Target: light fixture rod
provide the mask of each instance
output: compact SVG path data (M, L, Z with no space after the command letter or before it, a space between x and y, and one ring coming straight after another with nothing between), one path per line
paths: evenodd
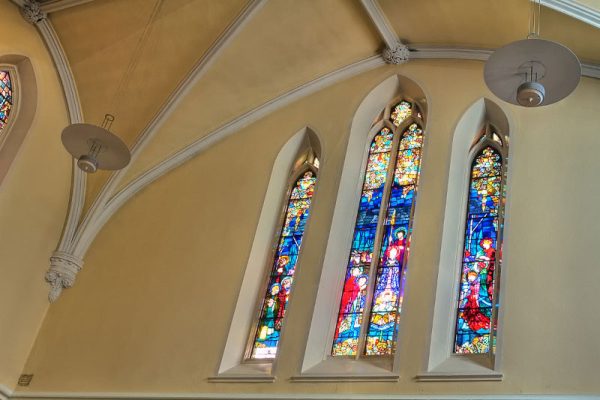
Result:
M115 117L111 114L105 114L104 119L102 123L101 127L109 131L111 126L114 121Z
M529 32L527 37L528 39L540 37L541 7L541 0L530 0L530 7L529 28Z

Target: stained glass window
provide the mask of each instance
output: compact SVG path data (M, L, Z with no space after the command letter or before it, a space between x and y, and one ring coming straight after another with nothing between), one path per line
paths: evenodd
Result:
M313 171L309 170L294 183L286 207L285 215L268 281L266 292L263 301L260 315L253 341L250 359L272 359L276 356L281 330L284 320L299 254L316 181L316 175Z
M500 261L499 252L502 228L502 220L504 168L502 154L494 147L488 144L494 142L501 145L502 141L497 133L490 132L483 141L483 148L477 152L471 166L469 190L468 196L463 258L459 286L454 353L466 354L484 354L494 350L494 336L496 313L495 278L497 265Z
M385 124L374 137L370 146L361 195L345 277L332 346L332 356L387 355L394 353L398 321L402 300L406 258L409 246L412 215L420 168L423 132L417 120L411 118L415 105L404 100L389 109L389 126ZM374 258L373 253L380 255Z
M12 94L12 85L9 72L8 71L0 70L0 131L5 127L8 122L8 118L10 114L13 103Z

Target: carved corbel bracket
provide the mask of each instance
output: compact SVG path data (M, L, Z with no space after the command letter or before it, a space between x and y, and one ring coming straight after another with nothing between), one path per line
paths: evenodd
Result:
M57 251L52 254L50 258L50 267L45 276L46 281L50 284L51 288L48 298L52 304L60 295L63 289L72 287L75 281L76 276L83 266L83 260L68 253Z
M385 62L389 64L393 64L396 65L404 63L408 61L410 57L410 51L406 45L400 42L398 42L393 48L387 47L383 50L382 56Z
M30 23L35 24L47 18L47 13L43 11L40 4L35 0L25 0L21 9L21 13L24 19Z

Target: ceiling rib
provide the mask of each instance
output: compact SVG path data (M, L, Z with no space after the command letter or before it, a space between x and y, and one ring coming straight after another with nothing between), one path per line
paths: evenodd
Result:
M375 56L339 69L298 87L270 101L239 117L169 157L137 177L117 193L113 195L118 184L125 174L125 170L113 174L88 212L83 222L78 226L77 233L69 252L80 257L84 256L89 246L101 228L120 207L135 194L161 176L192 158L218 141L236 132L240 129L290 103L342 80L373 69L384 64L382 57ZM184 81L178 87L161 110L141 134L132 152L134 156L139 154L167 117L178 102L200 77L210 64L213 59L245 22L266 0L252 0L240 16L215 43ZM457 59L486 60L493 51L485 49L444 48L420 47L416 46L411 52L411 59ZM399 40L375 0L361 0L367 12L386 44L398 45ZM583 75L600 78L600 66L583 64ZM542 0L545 5L550 2L557 3L568 3L573 6L572 2L553 0ZM55 0L59 2L86 2L92 0ZM12 0L16 3L23 3L25 0Z
M388 48L394 48L400 41L397 34L382 10L376 0L361 0L362 5Z
M16 0L12 1L19 6L24 19L36 26L48 49L58 73L67 105L70 123L78 123L83 122L83 115L76 84L67 57L56 32L46 13L35 2ZM55 251L50 258L50 272L59 258L61 253L69 246L74 237L83 209L84 204L87 178L86 174L77 167L77 160L72 161L72 176L69 206L64 227L60 241ZM46 275L46 279L53 288L60 286L61 288L68 284L68 274L66 270L62 272L57 271L52 275ZM50 300L53 291L51 289Z
M96 220L87 227L86 238L78 243L78 251L83 255L98 232L114 213L134 195L160 177L191 159L217 142L235 133L244 127L299 99L323 89L333 84L384 65L383 57L375 56L339 69L298 87L246 113L189 145L143 173L128 184L111 198L107 203L105 208L100 211ZM411 59L460 59L485 61L494 50L482 49L444 48L417 47L411 50ZM600 78L600 66L592 64L582 64L583 76Z
M50 13L62 10L94 1L92 0L43 0L39 1L33 0L13 0L11 1L21 8L25 7L27 5L34 5L39 6L39 9L44 13Z
M81 5L92 1L94 0L51 0L47 1L40 2L41 10L47 13L50 13Z
M250 0L246 6L233 22L229 25L198 62L192 70L169 97L161 109L149 124L141 133L132 149L132 163L141 152L186 94L200 79L216 58L232 39L266 2L266 0ZM78 225L73 239L69 244L63 255L70 255L75 259L82 260L89 245L99 230L95 226L103 226L107 219L103 219L104 211L107 207L107 203L113 194L120 181L126 175L127 167L112 174L85 215L82 222Z
M541 4L545 6L588 24L596 28L600 28L600 11L584 5L574 0L541 0Z

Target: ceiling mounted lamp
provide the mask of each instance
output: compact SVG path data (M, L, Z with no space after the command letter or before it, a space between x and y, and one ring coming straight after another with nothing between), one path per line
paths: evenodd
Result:
M495 51L486 62L484 70L484 78L488 87L496 96L510 103L527 107L534 107L552 104L561 100L569 95L578 85L581 75L581 65L576 55L568 48L558 43L543 39L539 39L541 5L540 0L531 0L531 9L528 38L511 43Z
M121 169L128 165L131 157L128 147L125 144L119 137L109 131L115 116L106 113L103 123L100 127L95 125L83 123L71 124L64 129L61 136L62 142L67 151L77 160L77 164L80 169L87 173L95 173L98 169L107 170L116 170Z
M64 129L61 136L62 142L67 151L76 159L78 167L86 173L95 173L98 169L105 170L120 170L129 164L131 157L130 151L123 141L109 130L115 118L110 114L106 114L101 126L84 123L71 124ZM130 61L114 94L112 103L116 110L129 81L130 76L135 70L143 51L144 46L148 40L154 22L162 6L164 0L157 0L131 57Z

